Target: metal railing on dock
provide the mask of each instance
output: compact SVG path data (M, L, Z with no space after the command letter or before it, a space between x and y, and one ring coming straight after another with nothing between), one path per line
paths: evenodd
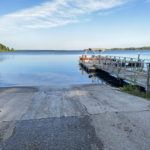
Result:
M136 85L143 87L148 91L150 92L150 61L143 60L139 58L135 59L136 58L122 57L108 56L104 56L98 55L100 56L95 56L87 57L86 55L82 55L82 57L80 57L80 64L85 68L88 70L102 70L117 78L119 78Z

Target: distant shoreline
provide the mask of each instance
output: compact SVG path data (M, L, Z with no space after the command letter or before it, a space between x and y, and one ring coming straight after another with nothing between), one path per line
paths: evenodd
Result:
M6 53L4 52L9 53L9 52L14 53L19 53L26 52L30 53L35 52L44 52L59 53L83 53L86 51L82 50L6 50L8 51L4 50L0 50L0 53ZM107 49L103 51L150 51L150 47L149 49L141 49L139 48L135 49L131 49L123 48L125 49L121 48L123 49L116 48L112 49ZM100 52L103 50L96 50L94 51Z
M147 46L143 47L134 47L120 48L88 48L83 50L86 51L106 51L117 50L121 50L119 51L123 50L126 51L124 50L130 51L130 50L134 51L139 50L150 50L150 46L145 47Z
M83 53L86 51L82 50L16 50L11 52L49 52L54 53L52 52L56 53L58 52L59 53ZM107 49L104 51L150 51L150 49ZM99 52L99 50L96 51Z
M121 48L110 48L110 50L150 50L150 49L149 45L148 47L135 47ZM106 48L106 50L107 50L107 49ZM108 48L108 50L109 50L109 49Z

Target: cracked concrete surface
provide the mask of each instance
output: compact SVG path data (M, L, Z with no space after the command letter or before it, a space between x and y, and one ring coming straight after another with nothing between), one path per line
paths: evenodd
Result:
M121 92L117 89L104 85L79 85L66 88L40 87L22 87L6 88L0 89L0 150L49 150L92 150L150 150L150 102L144 99Z

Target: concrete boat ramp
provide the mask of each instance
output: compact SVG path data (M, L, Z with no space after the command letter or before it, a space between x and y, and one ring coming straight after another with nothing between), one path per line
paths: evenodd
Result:
M150 150L150 102L144 99L120 92L118 89L103 85L79 85L65 88L43 87L45 88L23 87L5 88L0 90L0 150Z

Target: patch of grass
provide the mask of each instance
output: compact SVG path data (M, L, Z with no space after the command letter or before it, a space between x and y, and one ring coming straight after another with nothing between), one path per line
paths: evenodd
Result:
M149 99L150 101L150 92L148 93L147 93L143 91L140 91L142 90L138 87L134 85L128 84L130 85L126 85L122 87L121 86L121 91L134 95L140 97L147 99Z

